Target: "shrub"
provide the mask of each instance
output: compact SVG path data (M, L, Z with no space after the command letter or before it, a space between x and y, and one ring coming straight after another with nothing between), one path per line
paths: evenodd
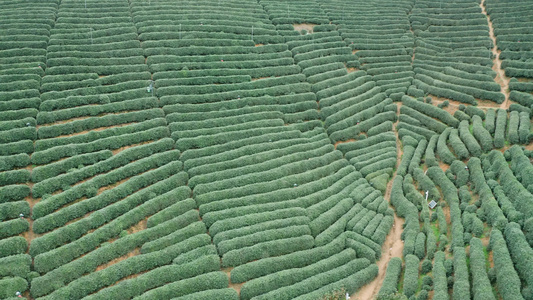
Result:
M181 162L174 161L157 169L135 176L134 180L130 180L119 186L121 190L126 191L124 195L119 195L116 188L98 195L94 196L96 187L90 185L90 181L57 195L58 197L52 196L45 201L41 200L38 211L36 204L33 211L35 218L43 216L36 221L35 227L38 232L45 232L65 224L69 221L82 216L89 212L98 210L108 205L116 202L125 195L129 195L140 189L148 186L173 175L180 172L181 166ZM129 164L130 170L117 169L122 172L120 175L116 172L111 172L105 175L110 175L112 184L116 180L116 176L122 176L126 177L137 172L130 171L132 169L139 168L139 165L146 166L138 161L138 164ZM90 199L71 205L51 214L45 214L53 210L55 205L60 206L74 201L86 195ZM159 157L159 163L164 163L166 159Z
M519 274L521 279L525 281L529 286L533 286L533 276L530 271L533 266L533 249L529 245L519 225L515 223L509 223L505 228L505 238L507 242L509 252L514 263L515 267Z
M86 296L91 292L95 292L104 287L112 285L98 293L88 297L102 299L113 295L115 299L130 299L143 293L152 288L157 288L166 284L188 279L205 273L218 271L220 267L220 261L218 255L211 255L202 257L185 264L177 265L167 265L170 261L172 257L166 257L161 253L152 253L152 254L136 256L113 265L103 270L91 273L50 294L49 297L63 297L67 296L79 298ZM173 254L188 250L182 244L176 252L176 246L165 250L164 253ZM122 281L124 277L144 271L148 271L133 279ZM117 281L121 280L118 285L113 285Z
M30 192L30 187L26 185L10 185L6 186L0 187L0 195L2 195L2 197L0 197L0 203L12 202L24 199L25 197L29 196Z
M455 160L450 166L448 170L452 172L456 176L455 181L455 185L458 187L466 185L469 180L469 172L466 165L461 161L457 160Z
M171 190L175 186L185 185L187 175L183 172L170 177L140 191L100 211L94 212L89 216L85 217L82 222L76 222L59 228L47 234L33 240L30 249L30 254L35 257L35 263L38 264L39 259L47 256L60 256L63 260L57 260L52 263L47 263L53 268L56 261L72 259L81 253L85 253L95 248L103 242L117 235L122 231L136 224L149 215L173 203L177 200L190 195L190 189L184 186ZM179 211L178 216L197 207L193 200L192 206L182 201L183 209ZM188 217L192 219L197 216L191 211ZM120 195L120 186L113 190ZM41 258L36 258L37 254L44 254ZM164 194L155 197L155 192ZM92 229L96 229L89 234L85 234Z
M218 271L204 274L191 278L181 280L164 285L158 288L152 289L139 296L138 299L169 299L195 293L206 290L228 288L228 277L222 272Z
M18 254L14 255L8 256L0 258L0 276L5 277L16 277L27 278L30 272L31 258L28 254Z
M235 283L239 283L251 280L263 276L281 271L285 269L298 268L302 268L308 265L312 262L316 262L329 257L341 251L345 246L345 237L342 235L326 245L292 253L282 256L265 258L235 267L231 272L231 282Z
M16 299L15 294L17 291L22 292L26 291L28 288L28 282L24 279L20 277L6 277L1 279L0 280L0 297L7 299Z
M496 300L492 292L491 284L488 278L486 270L486 262L483 250L483 246L481 240L477 238L472 238L470 242L470 267L472 278L472 292L475 299L485 299Z
M255 297L257 300L264 299L296 299L295 297L315 291L317 286L325 286L331 283L339 281L346 277L365 269L370 265L369 261L365 259L356 259L347 264L325 272L324 273L320 273L289 286L285 286L260 295ZM362 282L367 282L368 279L364 281Z
M317 289L312 288L313 292L308 293L295 298L295 300L318 299L329 292L340 289L338 287L343 287L349 293L353 293L364 285L369 283L373 279L377 276L378 272L378 268L376 264L372 264L367 267L345 278L329 284L321 288Z
M415 249L414 253L419 259L423 259L425 256L425 248L426 236L423 232L419 232L416 238L415 245Z
M505 132L507 121L507 113L506 111L502 109L498 109L497 113L496 124L494 134L494 146L497 148L501 148L504 146L505 142Z
M8 156L3 156L1 161L0 162L0 171L6 171L21 167L25 167L30 164L30 159L29 155L24 153L19 153L21 154L16 154Z
M66 145L54 147L34 153L31 158L31 162L34 164L45 164L66 157L84 153L97 151L106 149L111 150L117 149L129 145L136 144L147 141L151 141L166 137L169 135L169 130L165 125L160 127L152 128L144 131L125 134L118 136L112 136L104 138L87 143Z
M138 232L119 239L113 243L104 245L79 259L73 261L51 271L40 277L36 278L32 281L31 294L37 297L48 294L61 287L82 277L86 273L93 271L98 266L123 255L138 247L147 241L156 239L172 232L180 227L187 226L182 224L177 224L171 220L156 227ZM163 252L155 252L144 257L140 255L134 260L152 259L156 265L167 264L171 262L173 258L180 254L201 246L211 243L211 238L207 235L201 234L190 238L169 248ZM68 285L64 292L68 293L75 291L82 294L83 289L71 290L72 286ZM137 268L144 268L148 265L140 264ZM48 266L47 262L43 261L43 265ZM124 263L128 264L130 260L125 260ZM105 280L105 276L101 279Z
M470 132L469 127L469 123L466 121L461 121L460 125L459 126L459 131L462 142L463 141L471 155L474 156L479 157L481 154L481 147Z
M86 178L93 177L95 178L85 181L95 185L101 185L102 183L113 183L112 178L125 178L116 175L119 173L126 173L136 167L141 169L141 166L150 167L152 163L161 166L162 163L169 162L169 157L175 155L179 155L179 151L169 151L172 147L171 139L163 139L163 140L145 145L127 149L112 157L94 164L46 179L34 185L31 193L36 197L41 197L45 194L51 194L65 185L71 185L81 181ZM103 175L97 176L98 174L112 170L109 175ZM157 153L165 151L169 152L162 153ZM36 215L37 219L41 215Z
M469 121L471 120L470 116L463 112L464 111L458 110L456 111L455 112L453 116L457 119L457 120L462 121L464 120Z
M95 164L100 161L108 159L112 156L112 151L108 150L102 150L100 151L78 155L53 163L42 166L35 167L32 171L31 176L32 182L37 183L46 179L55 177L62 173L66 173L67 171L80 166L91 165Z
M498 229L492 229L490 237L490 245L493 252L493 258L496 271L497 285L499 291L503 298L508 299L523 299L521 292L521 283L518 275L513 266L513 262L511 258L506 244L502 234Z
M466 112L472 118L477 115L478 116L482 119L485 119L485 115L484 111L477 107L473 106L467 106L465 110L465 114Z
M296 269L288 269L276 272L247 282L242 286L240 295L241 299L250 299L256 296L267 293L271 291L298 283L309 278L332 270L347 264L354 265L355 261L355 251L351 249L346 249L346 250L322 260L314 262L305 267Z
M525 112L520 112L519 116L520 118L520 124L518 130L518 132L520 143L524 144L528 144L529 143L531 139L530 134L530 127L531 127L529 114Z
M403 153L401 161L398 167L397 168L397 172L400 176L404 176L407 174L408 168L415 151L414 147L409 145L405 145L403 149Z
M510 143L512 144L516 144L520 142L518 132L520 119L519 114L517 111L511 111L508 126L507 137Z
M397 292L398 283L402 269L402 260L397 257L392 257L389 261L381 289L379 290L378 297L389 295L391 295Z
M439 139L440 135L435 135L430 138L428 145L425 152L425 162L428 167L438 166L438 163L435 157L435 148Z
M489 131L483 127L482 119L478 116L476 115L472 117L473 123L473 134L478 141L482 148L485 152L492 150L493 146L492 137Z
M179 229L174 232L170 234L152 241L146 242L141 248L141 253L145 254L161 250L178 243L191 237L207 232L207 230L204 223L200 222L195 222L190 224L183 228Z
M437 249L437 241L435 235L432 233L428 233L427 235L426 246L427 258L432 260Z
M437 144L437 151L439 156L442 161L448 164L450 164L456 159L455 157L449 149L446 142L452 130L451 128L448 128L439 136Z
M309 225L311 229L312 235L315 236L329 227L336 220L350 210L350 209L354 204L353 200L349 198L346 198L337 203L334 207L330 210L321 214L318 218L314 219Z
M466 258L466 253L464 248L460 247L455 247L453 252L454 256L453 260L454 272L453 297L453 299L470 299L470 288L468 270Z
M222 263L223 267L232 266L236 266L258 259L274 255L282 255L301 250L312 248L314 245L314 239L309 235L305 235L303 236L277 240L260 243L255 245L230 251L222 257Z
M406 262L405 265L405 269L403 287L404 294L408 297L414 295L418 287L418 275L419 260L417 256L411 255L407 255L405 258Z
M10 185L20 183L25 183L29 181L30 179L30 173L28 170L24 169L19 169L21 170L17 170L2 172L0 174L0 185L4 186L5 185Z
M26 250L28 246L26 239L20 236L16 236L14 237L8 238L0 240L0 257L4 257L19 254L26 253Z
M405 116L408 116L415 119L415 120L419 122L429 129L438 133L442 133L447 126L444 124L422 113L414 109L407 106L402 106L400 110L401 114L405 114ZM415 125L417 124L412 124Z
M407 96L402 97L402 102L406 105L427 115L433 118L436 118L440 120L444 123L450 126L457 127L459 123L457 119L456 119L447 112L432 105L419 102Z
M468 150L459 137L459 134L457 129L452 129L449 136L450 144L452 147L459 160L463 160L469 157L469 152Z
M213 299L217 298L231 300L239 300L239 296L237 291L232 288L225 288L221 289L211 289L190 294L181 297L173 298L175 300L194 300Z
M433 299L449 299L448 292L448 286L447 282L446 273L443 263L444 263L445 256L443 252L437 252L435 258L435 262L433 266L434 289L435 293Z
M29 222L25 219L12 219L14 220L5 221L0 223L0 240L20 234L29 230Z
M493 134L495 130L496 112L493 108L489 108L487 111L485 119L485 127L490 134Z
M432 261L429 259L425 259L422 261L421 270L421 274L425 274L429 273L432 269ZM427 276L426 276L424 277L423 278L423 285L432 285L432 281L431 277ZM425 279L428 278L430 279ZM429 281L431 282L426 282Z

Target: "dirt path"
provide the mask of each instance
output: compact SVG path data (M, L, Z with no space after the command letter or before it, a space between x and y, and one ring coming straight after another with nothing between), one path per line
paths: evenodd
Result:
M493 61L494 63L492 68L497 74L496 79L495 77L495 82L501 85L501 91L505 96L505 100L500 106L499 108L508 109L510 105L509 94L509 83L510 79L505 76L505 72L501 67L500 50L499 52L496 43L496 38L494 32L492 23L490 17L487 13L485 7L485 0L482 0L480 4L481 10L482 8L482 12L486 17L488 22L489 30L489 34L492 41L494 45L492 49L492 52L495 57Z
M382 285L385 276L387 265L391 258L396 257L402 257L403 247L403 243L400 238L405 220L398 217L395 213L393 226L391 231L388 235L382 247L382 255L379 261L376 262L379 269L378 276L371 282L364 286L357 292L350 296L351 299L364 300L374 299ZM396 130L397 121L393 126L393 130L396 135L397 157L397 166L400 164L403 153L397 131ZM396 172L388 183L384 198L390 201L391 190L393 182L396 176ZM396 103L398 106L397 114L399 115L401 104L401 103Z

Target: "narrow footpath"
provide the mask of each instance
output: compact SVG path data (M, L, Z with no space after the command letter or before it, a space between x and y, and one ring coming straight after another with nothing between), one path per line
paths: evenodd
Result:
M497 74L496 78L493 80L501 86L501 91L505 96L505 101L499 107L503 109L508 109L511 103L509 99L510 94L509 91L509 85L510 79L506 76L504 71L501 67L501 62L500 55L501 51L497 47L496 42L496 38L493 27L492 22L485 8L485 0L482 0L480 5L482 12L486 17L488 22L489 30L489 34L493 44L492 52L494 57L493 62L493 66L492 68Z
M391 258L396 257L402 257L403 247L403 241L401 241L401 234L405 220L398 217L395 212L393 226L386 239L382 247L382 254L380 260L376 262L379 269L378 276L372 281L350 296L351 299L364 300L374 299L377 295L382 285L385 276L387 265ZM400 164L403 153L400 140L396 128L398 121L393 124L393 130L396 136L397 160L396 167ZM396 171L388 183L384 198L390 202L390 198L393 182L396 176ZM399 115L402 102L397 102L398 109L396 114Z

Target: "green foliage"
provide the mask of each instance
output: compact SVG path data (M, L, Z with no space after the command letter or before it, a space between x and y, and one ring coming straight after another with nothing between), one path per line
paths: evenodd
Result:
M420 259L423 259L425 256L425 248L426 236L423 232L419 232L416 238L414 254Z
M240 295L241 299L250 299L254 297L286 286L290 286L311 277L327 272L345 265L352 265L354 268L358 266L366 260L359 260L358 263L355 259L355 252L351 249L346 249L346 250L322 260L313 263L305 267L296 269L289 269L270 274L247 282L242 286Z
M422 262L421 269L421 274L423 275L429 273L432 269L432 261L428 259L424 259ZM425 276L424 279L424 281L426 281L425 278L429 278L430 281L431 277L427 276ZM427 284L430 285L432 284Z
M220 267L220 263L218 255L213 255L205 256L187 263L180 265L164 265L169 263L171 257L167 257L162 253L154 253L146 255L136 256L113 265L99 272L94 272L90 274L72 282L66 287L58 289L47 297L72 297L81 298L104 287L111 285L127 276L141 272L149 271L132 279L122 281L118 284L107 288L93 295L89 295L88 299L103 299L111 296L115 299L130 299L143 293L150 289L160 287L166 284L188 279L203 274L211 272L218 271ZM183 244L177 252L174 247L165 250L165 253L172 254L183 253L184 249Z
M432 270L434 281L434 291L435 291L433 299L449 299L448 292L448 287L446 275L446 271L443 264L444 262L445 256L443 252L437 252L435 257L435 261L433 267L433 272Z
M14 255L8 256L0 258L0 277L15 277L28 278L28 274L30 273L31 257L27 254L18 254Z
M249 247L232 250L225 254L222 258L222 267L232 266L234 267L254 260L276 255L281 255L291 253L296 251L308 249L314 247L314 239L309 235L302 235L304 236L269 241L257 244Z
M418 275L419 260L417 256L411 255L407 255L405 258L406 263L405 264L405 269L403 285L403 291L406 296L410 297L415 294L418 287Z
M482 151L480 146L472 134L469 129L469 123L466 121L461 121L460 125L459 126L459 131L461 139L464 143L471 155L474 156L478 157L481 155Z
M469 157L469 152L468 150L459 137L459 131L456 129L452 129L449 136L450 145L451 145L453 150L455 154L459 160L463 160Z
M533 249L529 245L519 225L515 223L509 223L505 228L504 234L507 242L509 252L514 263L515 267L519 274L521 279L526 282L528 286L532 286L533 280L533 276L530 271L533 266Z
M355 259L344 265L337 267L325 272L317 274L302 280L289 286L285 286L257 296L256 299L294 299L298 296L313 292L317 286L323 287L330 283L339 281L346 277L363 270L371 265L367 259Z
M518 132L520 143L524 144L528 144L531 140L530 131L531 129L530 114L529 114L525 112L520 112L519 115L520 121L519 119L520 124L518 130Z
M325 259L338 253L345 247L345 237L341 236L326 245L306 250L296 252L281 256L265 258L235 267L231 272L231 282L235 283L239 283L251 280L263 276L281 271L287 269L298 268L302 268L312 263Z
M228 278L223 272L217 271L204 274L191 278L176 281L154 289L152 289L135 298L136 299L169 299L195 293L206 290L215 289L222 289L228 287Z
M512 144L517 144L520 142L519 137L518 131L519 129L519 124L520 120L519 113L516 111L511 111L508 126L507 137L508 141ZM528 124L529 123L531 121L527 120Z
M430 138L428 145L425 152L425 162L428 167L438 166L438 163L435 157L435 148L437 145L438 141L440 137L439 135L435 135Z
M171 220L156 227L138 232L119 239L113 243L104 245L81 258L61 266L32 281L31 294L37 297L48 294L61 287L73 282L73 284L62 290L57 291L63 295L68 295L73 292L82 293L83 289L78 288L72 289L74 285L84 282L89 278L82 277L85 273L93 271L97 266L110 261L127 253L147 241L156 239L172 232L180 227L178 223ZM211 240L208 235L200 234L172 246L161 252L154 252L150 254L135 256L137 260L141 261L146 259L152 263L159 266L170 263L175 256L189 251L196 248L210 244ZM132 269L145 268L151 264L147 264L141 263L136 266L133 264L129 269L125 270L126 274ZM133 261L132 260L122 261L126 265ZM48 262L42 261L43 265L49 267ZM75 281L79 278L83 278L79 281Z
M474 299L487 299L494 300L495 298L492 292L492 287L487 275L486 268L486 263L485 256L483 250L483 246L481 240L477 238L472 238L470 242L470 267L472 278L472 291Z
M0 240L20 234L29 230L29 222L25 219L17 219L19 218L7 221L5 221L0 223Z
M50 197L44 201L39 202L39 206L35 205L33 209L33 214L34 218L38 218L35 222L35 226L34 230L37 232L45 232L65 224L69 221L82 216L89 212L98 210L116 202L123 197L117 193L117 189L127 192L123 195L129 195L140 189L164 179L170 177L174 174L179 173L181 168L181 162L175 161L148 172L133 177L134 180L130 180L116 188L105 192L95 196L95 188L90 180L84 183L55 196ZM154 167L158 167L157 164L168 162L175 153L164 158L160 156L158 160L153 157L138 161L134 164L130 164L123 168L116 170L105 175L100 178L96 177L101 180L97 187L106 186L106 182L113 183L125 177L136 174ZM70 203L84 196L90 198L82 203L78 202L74 204L52 213L53 210L64 204Z
M482 120L478 115L474 115L472 118L473 122L473 134L481 146L484 152L488 152L488 151L492 150L493 146L492 138L490 132L486 129L483 126Z
M505 241L501 232L497 229L492 229L490 237L490 245L493 252L493 257L496 274L498 291L503 298L516 299L523 299L520 288L521 286L520 279L513 266L513 262L510 255Z
M26 291L28 288L28 282L24 279L20 277L6 277L1 279L0 280L0 297L1 297L5 299L10 297L14 297L13 298L10 299L18 299L16 298L15 298L15 294L17 291L22 292Z
M504 146L505 142L505 133L507 122L507 113L506 111L502 109L498 109L497 111L497 115L495 128L494 133L494 144L495 148L501 148Z
M147 141L151 141L163 138L168 137L169 131L166 126L161 126L138 132L123 134L119 136L110 136L86 143L65 145L49 148L45 150L36 152L32 155L31 162L34 164L45 164L63 158L80 154L102 150L114 150L129 145L136 144ZM77 136L72 137L77 139Z
M34 185L31 193L36 197L41 197L45 194L50 194L61 188L64 185L71 185L78 182L103 172L113 170L108 176L102 175L87 181L86 185L92 185L100 187L103 184L109 184L113 183L112 178L117 178L116 182L125 177L116 174L124 173L132 176L134 173L130 170L152 168L154 164L160 166L166 162L168 162L177 155L179 156L179 151L171 151L173 144L171 139L162 139L160 141L124 150L118 154L109 158L73 171L46 179ZM38 212L35 218L39 218L41 216ZM161 154L160 152L169 151ZM80 165L83 162L79 161Z
M452 152L450 150L447 145L447 141L452 131L452 128L448 128L438 137L437 148L437 152L439 156L440 159L444 162L448 164L450 164L456 159Z
M397 287L400 276L402 269L402 263L401 259L397 257L392 257L389 261L387 269L383 283L381 288L378 294L378 298L393 294L397 292Z
M470 288L468 270L466 258L466 253L464 248L460 247L455 247L453 253L454 254L453 261L454 276L453 295L453 299L471 299L470 294Z
M238 292L232 288L225 288L221 289L211 289L204 291L202 291L175 298L172 300L196 300L213 299L217 298L231 300L238 300L239 298Z
M28 246L26 239L20 236L16 236L14 237L8 238L0 240L0 257L5 257L18 254L26 253L26 250Z
M84 218L84 222L77 222L59 228L50 233L34 239L30 248L30 254L35 257L35 263L38 264L40 259L49 256L50 258L56 256L63 260L54 260L54 263L47 262L53 268L56 262L75 258L80 253L85 253L94 249L102 242L106 241L139 222L147 216L173 203L190 195L190 189L186 187L180 187L172 191L172 187L184 185L187 178L185 173L178 173L126 198L100 211L94 212L89 216ZM193 202L191 206L182 201L184 209L180 215L197 206ZM190 212L181 219L194 221L197 214ZM162 194L154 198L156 192ZM85 234L92 229L96 229L89 234ZM42 254L43 257L37 258L38 254ZM115 192L121 191L117 186ZM116 219L111 220L112 216Z
M19 167L23 167L27 166L30 162L30 158L28 154L22 153L18 154L16 154L8 156L3 156L1 161L0 159L0 171L6 171L14 169Z

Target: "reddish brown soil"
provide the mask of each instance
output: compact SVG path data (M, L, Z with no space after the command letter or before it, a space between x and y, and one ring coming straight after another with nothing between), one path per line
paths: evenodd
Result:
M242 286L244 283L232 283L231 280L231 270L234 268L232 267L226 267L228 268L223 268L222 271L228 276L229 282L229 288L232 288L236 290L239 295L240 295L240 291Z
M359 71L359 69L351 67L349 69L348 67L346 68L348 73L350 73L354 72Z
M316 24L307 23L304 23L300 24L293 24L294 30L298 31L299 32L302 30L306 30L309 34L314 32L313 31L313 30L316 25Z
M347 143L357 141L354 139L348 139L350 140L343 141L339 141L334 144L335 150L339 144Z

